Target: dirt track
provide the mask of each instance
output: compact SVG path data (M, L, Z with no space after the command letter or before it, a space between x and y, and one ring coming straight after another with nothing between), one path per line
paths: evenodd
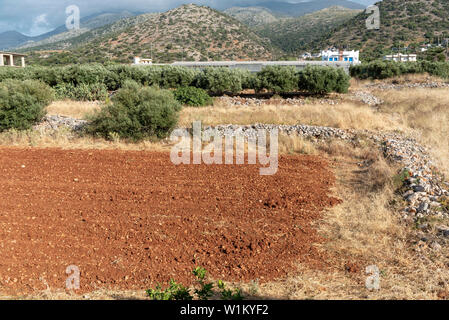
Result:
M118 151L37 149L0 148L0 292L13 293L30 293L48 288L53 290L64 289L67 276L65 272L67 265L78 265L81 271L81 291L89 291L100 288L123 289L146 289L158 282L166 282L172 277L188 285L192 278L190 272L195 266L202 265L208 270L213 278L221 278L228 281L257 279L266 281L281 277L294 269L297 261L321 268L323 259L313 244L322 241L310 224L320 218L322 209L336 204L337 200L329 195L334 178L325 161L313 156L285 156L280 159L278 173L273 176L259 176L259 166L210 166L204 165L174 166L170 161L168 153Z

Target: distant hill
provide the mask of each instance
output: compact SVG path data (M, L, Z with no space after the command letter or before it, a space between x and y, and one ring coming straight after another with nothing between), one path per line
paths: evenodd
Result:
M9 31L1 33L0 34L0 50L5 50L9 48L19 46L19 45L28 41L32 38L15 31Z
M75 37L90 30L109 24L113 23L121 19L134 16L134 14L127 11L115 13L101 13L82 18L80 22L81 27L80 30L68 31L65 25L61 26L50 32L37 36L32 37L24 35L16 31L11 31L0 33L0 50L15 48L23 48L32 47L52 43L73 37Z
M153 57L156 62L168 62L179 60L205 61L210 60L233 60L272 59L271 44L260 37L246 26L237 20L225 14L207 7L192 4L182 6L164 13L146 14L126 19L120 20L113 24L92 30L77 37L34 48L31 50L64 50L64 52L48 52L44 54L37 52L31 54L31 61L43 64L63 64L76 62L106 62L110 61L126 63L131 63L134 56Z
M290 16L297 17L310 13L334 6L338 6L350 9L357 9L359 10L367 8L362 4L346 0L309 0L311 1L297 3L279 2L275 1L269 2L263 2L251 5L268 9L272 12Z
M246 25L250 27L257 27L278 21L279 19L287 17L287 16L272 12L271 10L261 7L231 7L223 12L228 15L233 17Z
M256 27L256 31L261 37L265 37L271 40L272 44L276 46L288 54L297 56L300 52L305 50L315 39L328 32L339 25L347 21L362 11L360 10L354 10L336 6L302 16L297 18L281 19L275 22Z
M380 30L368 30L366 27L366 20L368 16L366 13L360 13L316 40L308 45L310 49L317 49L329 46L344 47L348 47L352 49L361 49L362 53L362 59L369 60L380 57L384 54L391 51L392 48L403 48L410 45L409 52L413 51L422 43L436 42L436 37L445 38L449 38L449 1L445 0L384 0L378 3L381 15L381 25Z

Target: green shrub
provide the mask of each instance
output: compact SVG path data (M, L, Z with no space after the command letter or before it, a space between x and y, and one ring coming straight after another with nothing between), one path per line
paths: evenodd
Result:
M263 68L262 71L257 74L257 86L255 89L258 91L265 89L270 92L277 93L283 93L296 91L298 88L298 77L297 72L295 67L268 66Z
M361 79L385 79L406 74L413 74L428 73L431 75L438 76L444 78L449 78L449 63L443 62L417 61L419 62L405 62L383 61L378 60L373 62L352 66L350 69L351 76Z
M88 133L101 136L105 138L109 139L113 136L137 141L146 138L156 137L161 138L166 137L175 127L177 123L181 106L170 91L166 90L161 90L149 87L135 88L129 87L120 89L112 99L112 104L105 106L91 118L91 122L87 129Z
M197 72L192 69L188 68L177 67L167 66L160 69L160 74L159 87L167 89L177 89L175 88L190 86L195 78Z
M181 103L185 105L194 106L204 106L213 104L212 98L208 95L206 91L202 89L193 87L183 87L177 89L174 93L175 99Z
M345 73L343 69L339 68L329 67L314 66L312 67L309 66L299 72L299 83L298 85L299 89L309 92L317 94L321 94L334 92L343 93L347 93L350 85L350 77Z
M54 97L54 91L43 82L32 80L18 81L20 80L5 80L0 83L0 131L11 129L25 130L40 122L45 114L45 107L50 104Z
M146 292L150 299L155 300L192 300L195 298L198 300L207 300L217 293L214 290L214 284L211 282L206 282L207 270L201 267L197 267L192 272L196 279L196 287L192 296L191 290L176 282L172 279L170 280L169 285L166 289L162 289L162 285L158 284L155 289L148 289ZM241 293L240 289L233 290L227 289L223 281L219 280L216 287L219 289L219 294L222 300L244 300L244 296Z
M194 86L205 90L212 94L221 95L228 92L231 93L238 93L243 90L242 83L242 75L243 73L239 70L224 68L205 68L202 72L198 74L194 82Z
M59 84L55 86L56 96L59 99L69 99L81 101L95 101L99 100L104 101L108 95L107 86L101 83L87 84L80 83L76 86L72 84Z

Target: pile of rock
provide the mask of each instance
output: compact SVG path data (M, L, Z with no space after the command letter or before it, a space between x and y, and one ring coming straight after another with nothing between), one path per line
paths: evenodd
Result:
M440 88L447 88L449 87L449 83L432 81L427 81L429 82L423 82L419 83L419 82L414 83L396 84L381 83L367 84L366 87L369 88L374 88L382 90L392 90L390 89L398 90L410 88L427 88L431 89Z
M383 146L386 157L399 162L404 166L402 172L408 176L405 181L406 191L402 195L408 206L403 210L404 218L410 217L415 218L422 218L426 216L435 216L441 218L448 218L449 214L444 211L442 203L445 197L449 196L448 185L443 179L428 153L426 149L418 144L414 139L409 138L405 138L397 134L383 134Z
M354 133L336 128L302 125L281 125L265 124L243 125L229 125L208 126L204 128L204 131L212 134L212 130L217 130L221 136L231 136L242 135L245 137L256 137L259 133L260 130L265 130L266 133L276 129L281 133L289 135L298 135L303 137L320 139L335 138L347 140L352 140L354 137Z
M84 120L76 119L69 117L57 115L44 116L44 118L41 123L34 127L33 129L38 130L45 130L49 129L54 130L58 130L61 128L67 128L73 131L81 131L88 122L88 121Z
M278 99L274 98L268 99L248 98L242 97L234 97L225 96L217 98L219 103L229 106L240 106L244 107L248 106L250 107L268 105L304 105L312 101L319 104L336 105L340 102L338 100L330 99L318 99L308 100L304 98L292 98Z
M351 97L351 99L362 102L365 104L372 106L376 106L382 104L384 101L381 99L368 92L364 91L356 91Z

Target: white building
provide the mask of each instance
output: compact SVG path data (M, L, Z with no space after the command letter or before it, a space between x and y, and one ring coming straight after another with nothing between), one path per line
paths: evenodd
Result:
M16 60L20 58L21 62L21 66L20 67L25 67L25 59L26 55L21 54L17 53L4 52L0 52L0 66L5 66L18 67L14 64L14 60L16 57Z
M135 57L134 59L134 63L132 64L137 65L152 65L152 59L143 59L139 57Z
M388 55L384 56L384 60L390 61L403 62L416 62L417 60L417 55L415 54L403 54L399 53L399 54Z
M321 52L322 61L337 62L347 62L351 63L356 64L360 63L359 56L359 51L353 51L355 50L350 51L334 50L325 50Z

